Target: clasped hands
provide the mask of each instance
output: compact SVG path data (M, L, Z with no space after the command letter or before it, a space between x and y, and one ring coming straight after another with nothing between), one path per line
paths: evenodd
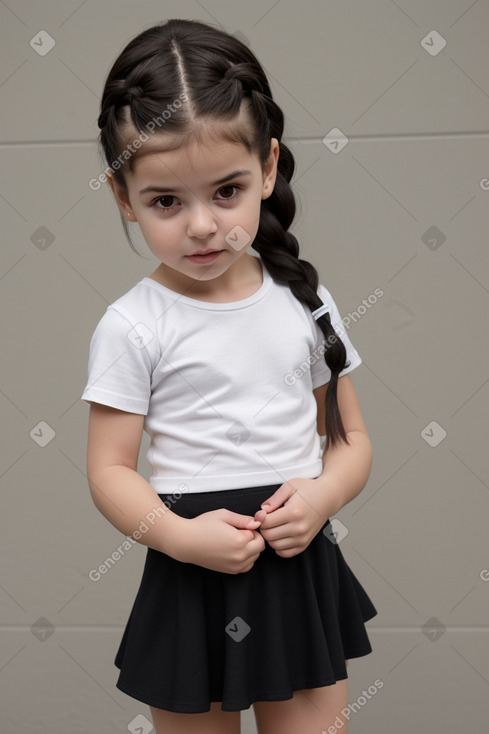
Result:
M178 518L172 549L174 558L179 561L196 564L208 569L231 574L244 573L251 569L267 543L281 558L290 558L304 551L329 518L333 504L333 498L323 477L315 479L295 478L287 481L265 500L253 516L239 513L223 508L203 513L191 519ZM193 524L191 532L182 532L181 527L189 523Z
M256 529L281 558L289 558L303 552L324 525L329 517L325 487L318 485L318 479L295 478L289 480L280 486L261 506L262 508L255 513L254 520L261 523Z

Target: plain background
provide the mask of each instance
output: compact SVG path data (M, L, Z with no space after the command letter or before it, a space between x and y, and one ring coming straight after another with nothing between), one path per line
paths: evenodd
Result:
M489 379L487 368L489 157L489 5L487 0L336 0L298 3L294 0L175 2L108 0L10 0L0 3L3 57L0 78L2 256L0 278L0 308L3 318L1 403L3 435L1 465L2 535L0 690L3 734L147 731L148 708L117 690L113 659L139 583L146 548L137 544L96 583L88 577L124 539L97 511L90 498L85 471L88 405L79 399L85 385L90 336L107 306L155 268L155 260L137 257L126 242L109 188L93 191L88 182L103 171L96 147L98 105L106 73L125 44L141 30L171 17L191 18L220 25L249 44L264 66L287 121L285 137L298 163L293 182L300 209L292 229L349 323L348 332L364 363L351 373L374 447L374 466L364 491L337 515L349 533L340 541L344 556L378 608L379 615L367 624L374 654L350 662L351 734L486 731L489 711L488 598L489 592L487 418ZM242 714L244 734L255 734L252 708ZM369 699L360 697L378 678L384 685ZM139 470L149 477L143 450ZM384 296L368 301L378 287ZM49 37L56 43L44 56Z

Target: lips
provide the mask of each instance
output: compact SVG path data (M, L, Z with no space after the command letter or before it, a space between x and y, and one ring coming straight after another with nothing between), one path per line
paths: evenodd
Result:
M208 255L215 252L221 252L218 250L214 250L211 249L203 251L204 250L202 250L192 253L192 257L194 255Z
M190 255L185 256L195 263L206 264L211 263L218 259L225 250L208 250L202 251L202 250Z

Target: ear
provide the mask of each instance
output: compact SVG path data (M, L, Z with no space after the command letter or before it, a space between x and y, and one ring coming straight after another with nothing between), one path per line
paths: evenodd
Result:
M269 157L263 172L263 176L262 199L266 199L272 194L275 184L277 173L277 168L280 150L278 140L272 137L270 145L270 152Z
M124 218L130 221L137 221L130 204L129 198L127 190L118 184L115 180L110 170L106 170L106 175L107 181L114 195L117 204Z

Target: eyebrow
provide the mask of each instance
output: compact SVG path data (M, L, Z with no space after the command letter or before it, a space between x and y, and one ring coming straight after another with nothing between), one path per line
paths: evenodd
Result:
M218 180L211 183L210 186L215 186L224 184L231 180L239 177L252 175L252 172L248 170L237 170L232 172L224 177ZM151 192L156 193L178 193L180 189L161 186L157 186L149 186L143 189L138 193L141 195Z

